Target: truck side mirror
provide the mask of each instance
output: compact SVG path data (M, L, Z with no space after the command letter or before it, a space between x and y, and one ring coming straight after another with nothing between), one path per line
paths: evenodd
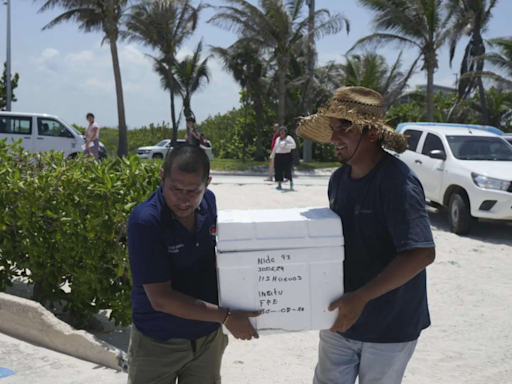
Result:
M447 157L445 152L441 150L433 150L429 152L429 157L433 159L446 160Z

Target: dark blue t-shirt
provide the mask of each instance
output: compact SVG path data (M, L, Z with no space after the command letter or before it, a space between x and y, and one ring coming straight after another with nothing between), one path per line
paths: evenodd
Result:
M195 235L191 235L186 228L177 221L166 204L160 187L144 202L138 205L130 215L128 226L128 241L130 264L133 282L131 298L133 308L132 321L139 331L151 338L163 341L176 338L196 340L210 334L219 328L221 324L184 319L158 311L153 308L142 285L171 281L172 289L209 303L218 304L218 295L215 252L217 211L215 196L208 189L196 213L196 228Z
M420 182L412 170L401 161L387 153L369 174L360 179L351 179L350 174L351 168L348 164L337 170L331 178L329 186L329 198L331 209L337 213L342 219L345 242L344 281L345 292L353 292L365 285L379 274L395 257L398 253L413 249L435 247L425 203L424 191ZM430 324L426 287L426 271L423 271L404 285L369 302L357 322L346 332L340 334L347 338L365 342L388 343L406 342L416 340L423 329L427 328Z

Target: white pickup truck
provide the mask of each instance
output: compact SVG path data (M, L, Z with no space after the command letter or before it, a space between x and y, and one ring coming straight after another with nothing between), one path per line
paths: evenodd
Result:
M512 220L512 146L503 137L484 130L447 124L431 124L407 123L400 126L400 131L408 137L409 149L402 154L393 154L408 165L418 176L424 188L427 200L435 206L448 208L450 229L456 234L469 234L473 219L486 219L508 221Z

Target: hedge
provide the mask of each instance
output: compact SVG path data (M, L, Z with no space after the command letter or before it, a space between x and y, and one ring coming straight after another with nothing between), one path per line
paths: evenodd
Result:
M130 323L131 307L130 299L131 283L127 249L126 228L129 215L134 206L143 201L159 184L159 164L153 162L141 163L137 156L121 159L116 157L99 164L91 160L80 157L74 160L65 159L62 153L29 154L22 151L18 143L9 145L3 140L0 145L0 290L4 290L18 277L23 277L34 286L34 298L49 307L59 302L64 305L63 310L71 316L77 326L84 326L92 314L104 309L111 309L111 318L118 324L126 325ZM63 290L64 285L70 288L69 293Z

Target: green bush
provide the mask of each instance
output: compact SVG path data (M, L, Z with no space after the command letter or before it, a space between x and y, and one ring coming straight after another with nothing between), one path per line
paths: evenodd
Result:
M15 277L21 276L28 279L29 284L34 284L34 298L47 306L59 302L65 302L64 311L70 314L78 326L84 326L91 315L102 309L112 309L111 318L124 325L129 324L131 311L130 297L131 283L127 251L126 228L129 215L134 206L144 200L159 184L159 164L154 162L141 163L137 156L120 159L115 157L100 164L81 157L74 160L65 159L62 153L29 154L22 151L18 145L7 145L5 140L0 142L0 241L0 289L5 290ZM67 294L63 289L64 285L70 288Z

